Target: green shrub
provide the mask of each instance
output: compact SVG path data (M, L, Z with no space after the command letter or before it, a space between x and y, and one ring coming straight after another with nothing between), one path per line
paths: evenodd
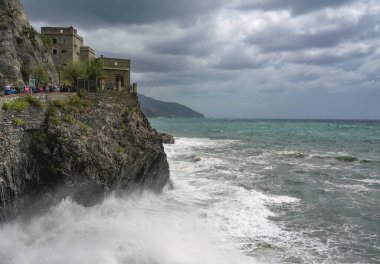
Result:
M23 119L16 117L14 119L13 117L12 123L17 126L21 126L24 125L25 121Z
M75 117L71 115L67 115L67 114L63 116L63 121L70 124L74 123L76 119L75 118Z
M67 106L67 102L61 99L57 99L53 101L53 105L57 107L62 109L66 107Z
M32 67L32 72L35 77L36 77L37 81L42 82L48 82L49 80L48 68L46 64L40 63Z
M26 109L30 106L29 102L22 98L13 101L5 102L2 107L2 109L6 111L7 110L14 110L21 111Z
M87 100L83 99L77 95L76 95L72 97L71 97L69 102L67 103L71 106L78 108L83 108L90 107L92 105L92 101Z
M56 126L60 125L62 123L61 119L57 116L51 116L50 119L51 123Z
M28 38L31 42L33 46L33 47L37 47L36 35L38 34L36 30L31 26L23 26L22 31L22 35Z
M12 7L11 7L7 9L7 13L8 17L12 18L13 19L22 13L18 10Z
M54 105L52 105L49 110L48 112L48 116L51 117L55 116L56 115L58 110L56 106Z
M31 95L29 95L25 97L25 101L27 101L30 105L35 106L39 108L44 108L45 106L45 105L42 101L35 97Z
M80 98L84 98L86 96L86 92L84 90L80 90L77 92L77 96Z
M29 76L32 72L32 69L29 67L25 65L22 65L20 68L20 70L22 77L25 82L27 82L29 78Z
M121 122L120 127L121 129L126 131L127 129L127 127L125 123L123 122Z
M37 98L30 95L27 96L13 101L7 102L4 103L2 108L4 109L2 110L14 110L21 111L26 109L31 105L36 107L41 108L45 107L45 105L42 101Z
M49 50L52 46L53 45L53 41L51 37L47 35L40 35L42 41L46 50Z
M119 147L117 151L119 154L124 154L125 152L125 148L124 148L120 146Z

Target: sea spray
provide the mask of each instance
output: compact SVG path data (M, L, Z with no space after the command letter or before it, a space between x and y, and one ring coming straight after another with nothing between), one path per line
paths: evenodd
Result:
M164 147L169 156L172 178L184 197L193 192L193 202L204 208L207 221L218 229L227 234L226 242L232 243L246 254L260 259L260 263L380 263L380 206L380 177L380 121L320 120L296 120L194 119L150 119L151 124L159 131L165 131L179 137L176 145ZM194 163L188 158L195 155L202 160ZM222 134L212 131L223 130Z
M46 264L65 263L76 264L97 263L108 264L129 263L150 264L154 263L167 264L181 264L254 263L252 258L245 257L233 247L220 249L218 245L218 235L200 217L187 210L181 210L179 206L175 206L168 204L165 196L157 196L153 194L146 193L141 196L125 197L109 197L101 204L87 208L77 204L70 199L66 199L43 215L35 217L24 223L16 222L4 224L0 229L0 258L2 264Z

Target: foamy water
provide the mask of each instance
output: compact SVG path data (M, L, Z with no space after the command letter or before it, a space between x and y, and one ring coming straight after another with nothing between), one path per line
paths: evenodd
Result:
M27 223L10 223L2 227L0 231L0 259L2 264L11 263L20 264L31 263L35 264L72 263L100 263L105 264L128 263L163 263L182 263L186 264L205 263L254 263L252 259L248 259L232 247L218 248L220 239L213 229L198 216L189 210L152 194L145 194L138 197L119 198L111 197L105 200L102 204L89 208L85 208L67 199L52 209L49 213L33 219Z
M201 150L214 149L237 142L231 141L211 141L207 139L184 139L178 139L175 145L166 147L169 158L174 190L166 190L159 196L148 193L123 197L109 197L102 203L94 207L86 208L67 198L44 214L24 222L14 222L3 225L0 230L0 258L2 264L11 264L98 263L114 264L119 263L147 263L174 264L258 263L257 257L249 256L249 252L256 246L255 241L270 243L278 237L288 235L267 218L275 215L268 209L267 204L290 204L299 202L296 198L268 196L253 190L248 190L232 184L227 179L217 177L209 171L216 172L225 162L221 159L203 156L196 162L192 159ZM221 172L228 178L231 172L221 167ZM267 258L266 263L272 263L276 258ZM264 261L261 257L260 264Z
M0 264L49 263L127 263L155 264L294 263L375 263L379 259L377 215L379 189L377 148L371 149L369 145L353 159L351 149L343 148L332 149L329 137L320 139L317 147L313 148L314 141L297 136L289 143L289 133L279 136L282 126L273 129L273 124L261 135L245 134L255 129L255 124L241 132L237 128L247 126L248 122L241 121L229 129L228 122L216 121L212 130L225 132L216 134L215 138L204 136L206 124L194 125L194 130L201 129L195 137L179 137L174 145L165 145L165 150L168 155L174 190L165 189L161 196L147 193L122 197L108 197L103 203L87 209L67 198L47 212L26 222L11 222L0 227ZM184 120L185 132L190 122L207 122ZM169 126L178 125L173 121L167 121ZM302 131L302 126L297 124L297 131ZM230 138L219 138L221 134Z
M165 147L169 154L172 171L182 195L191 196L199 211L205 210L203 214L208 223L221 235L225 244L232 245L245 255L254 257L259 263L380 263L380 209L379 205L380 193L379 177L380 173L380 123L375 121L317 121L295 120L189 119L152 119L152 124L156 129L182 136L176 145ZM214 131L225 131L219 134Z

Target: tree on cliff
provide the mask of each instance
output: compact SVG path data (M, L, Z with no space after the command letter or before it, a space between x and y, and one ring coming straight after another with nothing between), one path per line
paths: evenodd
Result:
M87 66L86 70L88 78L92 80L95 80L96 86L97 89L98 87L98 79L102 76L104 63L103 64L103 60L99 58L100 59L93 59L88 61L86 66Z
M70 64L64 67L62 71L62 73L63 79L69 81L75 88L77 85L77 83L78 79L87 77L86 70L86 65L82 63L77 63Z
M32 72L35 77L39 83L45 83L49 81L49 78L46 65L45 65L41 63L32 68Z

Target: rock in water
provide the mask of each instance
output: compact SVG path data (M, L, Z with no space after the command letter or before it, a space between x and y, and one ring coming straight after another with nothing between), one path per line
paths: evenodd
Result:
M51 78L50 82L58 82L58 76L55 69L52 58L44 44L41 40L40 35L30 25L20 0L0 0L0 80L18 83L19 82L23 82L23 74L26 79L33 67L40 65L44 65L47 75Z
M169 167L160 137L151 127L148 121L140 110L137 96L128 92L107 91L107 93L88 94L84 98L67 94L43 94L35 95L31 98L27 96L15 97L0 97L0 151L1 155L0 166L0 219L18 213L28 207L31 202L37 200L45 206L68 196L85 205L92 205L111 191L133 191L147 189L160 192L169 180ZM10 101L25 100L29 102L25 109L13 110Z
M201 158L199 157L195 157L194 160L195 163L201 161Z
M160 133L160 137L163 143L166 144L174 144L175 142L175 140L173 136L169 134L165 133Z

